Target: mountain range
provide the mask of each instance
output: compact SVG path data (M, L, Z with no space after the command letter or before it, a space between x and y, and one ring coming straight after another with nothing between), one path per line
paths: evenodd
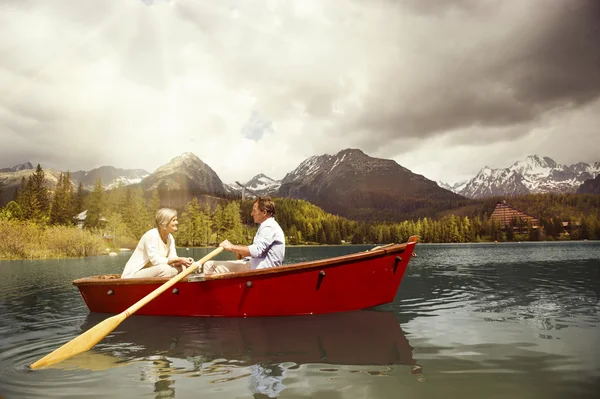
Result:
M507 196L531 193L558 192L576 192L579 187L594 187L592 183L581 184L600 175L600 161L591 165L583 162L568 166L560 165L550 158L533 155L506 168L492 169L486 166L473 179L451 185L441 182L436 182L414 173L392 160L370 157L358 149L345 149L334 155L325 154L308 158L278 181L261 173L242 184L256 194L304 199L331 213L357 220L399 220L411 217L418 217L453 208L466 198L482 198L492 196ZM202 198L213 203L221 198L239 198L242 189L237 183L227 184L222 181L214 170L194 154L189 152L174 158L151 173L141 169L121 169L105 166L88 171L78 171L71 174L75 186L81 183L85 189L91 190L99 177L102 181L105 189L110 189L118 185L139 186L149 195L154 189L158 189L163 205L181 208L193 197ZM29 162L9 168L0 169L0 179L3 205L11 199L22 178L26 178L34 172L33 165ZM48 186L51 190L56 184L60 172L52 169L44 169Z
M294 170L284 177L278 190L278 196L305 199L329 212L357 220L394 220L401 219L402 215L428 213L433 208L439 210L452 208L463 198L440 187L433 181L414 173L392 160L373 158L356 149L345 149L334 155L313 156L305 160Z
M91 191L98 179L101 179L104 188L108 190L118 186L121 184L128 185L139 183L150 173L142 169L126 169L116 168L112 166L103 166L89 171L82 171L82 170L71 173L72 180L77 186L80 182L85 190Z
M586 181L578 188L577 193L582 194L600 194L600 174L599 174L593 179L591 179Z
M586 181L594 178L600 174L600 161L592 164L581 162L571 165L563 165L556 163L552 158L535 155L530 155L523 161L518 161L506 168L493 169L486 166L477 173L471 180L458 182L452 185L442 182L437 182L441 187L469 198L482 198L494 196L510 196L534 193L574 193Z
M281 185L281 181L273 179L261 173L244 183L241 183L244 187L248 189L245 194L250 197L255 197L254 193L260 196L267 196L265 195L273 196L277 195L279 188ZM241 194L243 188L236 182L225 185L228 192L233 193Z
M0 168L0 173L5 172L17 172L23 170L27 170L32 169L34 168L32 164L29 162L27 162L23 164L19 164L15 166L7 168Z

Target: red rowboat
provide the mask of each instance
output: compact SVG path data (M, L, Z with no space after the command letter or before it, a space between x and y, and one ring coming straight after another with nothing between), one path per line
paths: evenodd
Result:
M393 301L417 241L417 236L411 236L406 244L388 245L363 252L321 260L237 273L210 275L200 279L198 275L191 274L141 308L135 313L150 315L236 317L255 316L275 316L330 313L365 309ZM110 313L121 313L170 279L166 278L121 279L119 275L100 275L75 280L73 284L77 286L91 312Z

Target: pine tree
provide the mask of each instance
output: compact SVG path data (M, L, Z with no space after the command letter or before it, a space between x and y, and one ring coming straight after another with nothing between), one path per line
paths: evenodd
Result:
M94 228L99 227L102 219L102 213L105 211L106 203L104 188L103 189L101 178L98 178L94 187L94 189L86 199L87 201L87 211L86 218L84 224L86 228Z
M204 217L204 225L200 227L202 228L201 242L206 244L206 246L210 246L210 241L213 234L213 213L210 206L207 202L203 211Z
M32 209L31 218L35 220L42 220L48 217L50 202L48 189L45 184L45 174L40 164L38 164L35 172L30 177L32 194L35 199L36 206Z
M127 226L129 231L135 237L140 237L148 230L154 226L154 218L150 219L148 213L146 203L143 196L143 189L139 186L133 189L127 188L125 196L125 203L122 210L123 220Z
M152 219L154 219L155 214L161 206L161 202L159 194L157 189L156 189L152 191L152 196L148 204L148 212Z
M227 229L225 223L226 225L226 219L225 214L224 207L219 203L216 208L213 218L214 231L216 234L216 242L218 243L222 241L226 238L225 233Z
M125 186L123 182L119 182L117 186L107 192L106 199L107 211L114 213L121 213L125 204L125 195L126 191Z
M240 208L238 201L231 201L224 209L224 225L225 229L223 237L235 243L242 243L245 241L243 226L241 219Z
M73 207L74 207L74 195L70 172L65 174L61 173L57 184L54 196L51 203L50 212L50 223L62 225L73 225L73 217L75 214Z
M84 210L85 194L81 181L78 185L77 191L75 195L73 207L73 216L74 216L80 213Z
M31 209L30 211L31 193L30 186L28 186L26 177L22 177L18 191L15 197L15 201L19 206L21 210L21 219L30 219Z
M191 201L187 203L185 209L180 218L180 224L177 236L177 240L188 245L193 246L200 242L201 230L201 226L199 226L199 220L200 208L196 196Z
M62 173L59 176L59 177L53 198L51 202L50 213L50 224L61 224L64 222L65 214L65 197L63 187L63 183L64 177Z
M72 178L70 171L68 171L64 179L65 206L65 213L66 215L64 223L66 225L74 225L74 216L78 213L75 209L75 195L73 183Z

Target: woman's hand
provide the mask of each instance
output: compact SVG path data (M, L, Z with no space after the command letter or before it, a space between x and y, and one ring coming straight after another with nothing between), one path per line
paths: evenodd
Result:
M193 263L193 259L191 258L182 257L178 257L170 260L169 259L169 264L174 267L181 266L185 267L189 266Z

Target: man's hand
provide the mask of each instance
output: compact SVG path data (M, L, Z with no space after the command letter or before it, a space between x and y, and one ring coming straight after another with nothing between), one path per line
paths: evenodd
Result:
M242 258L246 256L250 256L249 248L247 246L235 245L227 240L222 241L219 246L228 251L234 252L235 253L242 257Z
M227 240L223 240L225 241L221 242L219 246L224 248L225 250L229 251L233 251L233 244Z

